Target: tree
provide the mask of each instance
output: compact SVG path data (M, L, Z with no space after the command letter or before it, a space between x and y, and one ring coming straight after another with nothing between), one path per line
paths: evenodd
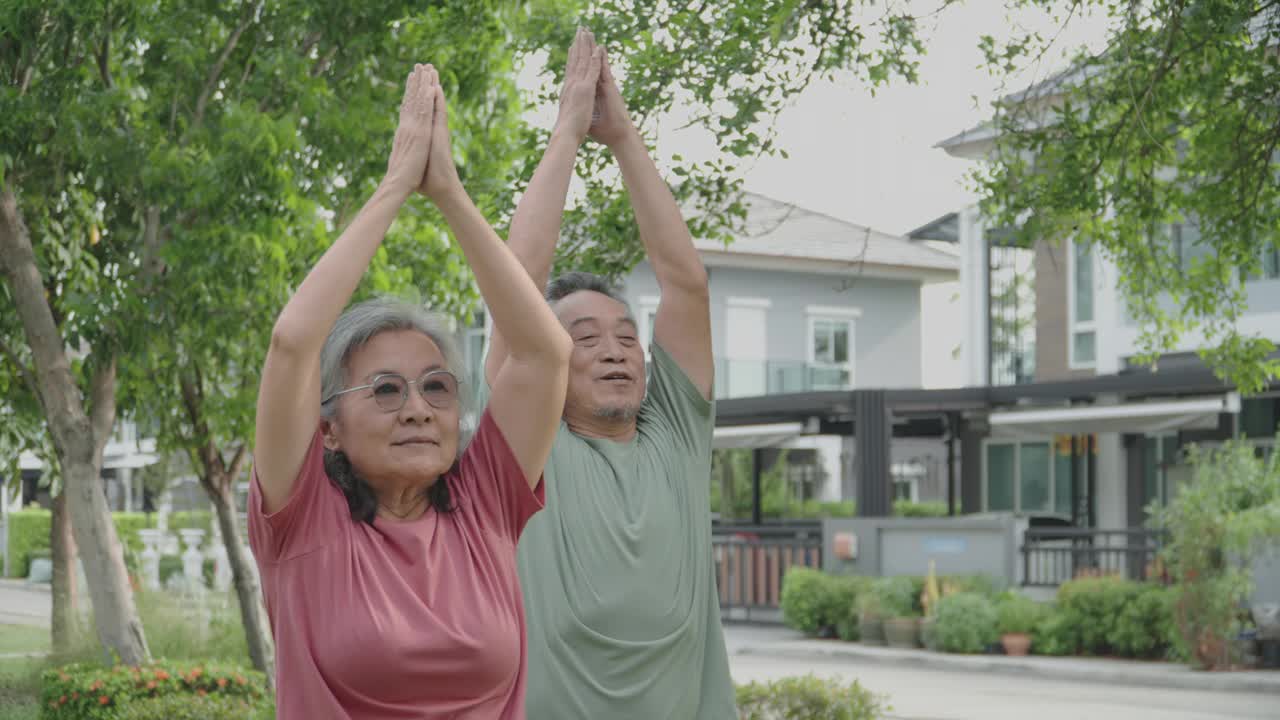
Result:
M632 4L442 2L380 4L248 2L233 6L65 0L11 5L0 16L1 106L6 292L16 300L67 483L80 547L109 548L90 576L103 643L131 663L147 654L97 480L99 459L85 440L105 441L116 402L157 431L161 450L185 450L218 511L255 665L268 670L271 656L257 585L234 521L233 488L246 466L257 377L274 317L292 289L383 172L405 70L416 60L437 63L449 96L460 174L482 209L500 226L510 215L513 191L527 181L543 144L537 132L522 127L512 59L536 48L552 47L547 66L558 74L577 17L587 17L613 51L616 66L630 74L631 108L642 118L656 116L687 100L735 158L776 149L756 128L813 77L862 66L872 82L914 73L915 21L904 14L880 19L886 43L867 50L853 4L761 0L695 8L651 1ZM435 212L415 203L401 216L373 264L361 293L413 293L445 312L462 315L477 301L464 263ZM598 177L605 157L597 148L582 166L589 190L568 225L581 241L567 247L576 264L618 273L638 261L640 249L620 185ZM694 223L703 235L716 236L741 213L730 164L675 162L680 194L708 210Z
M993 125L998 135L991 164L977 174L985 212L996 225L1013 228L1022 243L1069 238L1095 246L1116 263L1130 314L1142 329L1141 346L1149 361L1195 329L1204 332L1203 358L1245 392L1259 390L1280 372L1272 339L1245 334L1237 323L1247 306L1246 279L1267 273L1275 276L1280 245L1280 103L1276 92L1280 85L1280 4L1272 0L1154 0L1140 4L1113 0L1019 0L1013 5L1057 11L1064 23L1088 11L1110 18L1107 49L1097 54L1078 53L1069 70L998 103ZM999 73L1013 72L1045 54L1054 39L1026 33L1002 44L987 36L981 41L989 63Z

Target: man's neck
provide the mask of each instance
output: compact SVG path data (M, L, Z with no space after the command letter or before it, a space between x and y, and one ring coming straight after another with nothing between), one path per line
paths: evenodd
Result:
M593 415L585 417L577 417L566 415L563 419L571 432L584 437L624 442L631 440L637 432L637 423L634 417L625 420L601 418Z

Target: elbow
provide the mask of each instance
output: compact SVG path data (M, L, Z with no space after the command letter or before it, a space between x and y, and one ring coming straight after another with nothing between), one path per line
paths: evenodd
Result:
M550 354L552 361L558 369L561 368L567 373L567 369L569 365L573 349L573 341L567 331L557 324L555 330L553 340L551 344L552 348Z
M301 355L308 344L308 333L283 317L277 320L272 330L269 352L280 355Z

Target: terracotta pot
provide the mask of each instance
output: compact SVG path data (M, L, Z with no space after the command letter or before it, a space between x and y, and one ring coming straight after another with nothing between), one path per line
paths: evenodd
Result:
M1011 633L1002 635L1001 640L1001 644L1004 649L1006 655L1013 656L1025 656L1029 654L1032 639L1030 635L1025 633Z
M897 648L907 648L914 649L920 647L920 618L892 618L884 621L884 633L889 646Z
M859 629L860 641L865 644L872 645L886 645L884 625L883 619L877 616L872 615L862 614L859 619Z

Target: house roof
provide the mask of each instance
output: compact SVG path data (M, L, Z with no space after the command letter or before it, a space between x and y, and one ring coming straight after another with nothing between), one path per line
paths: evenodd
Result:
M934 247L928 243L879 231L755 193L746 193L744 200L748 209L745 230L727 246L714 240L699 239L694 242L705 258L724 257L817 261L828 265L830 270L846 267L891 269L925 275L958 273L959 260L956 254Z
M1046 99L1057 95L1064 90L1103 71L1098 65L1073 65L1057 72L1045 79L1034 83L1024 89L1004 96L998 100L997 104L1017 105L1031 100ZM975 153L982 153L998 134L993 122L987 121L937 142L934 146L958 157L974 157ZM1280 37L1280 4L1257 14L1250 20L1249 33L1255 42L1278 41Z

